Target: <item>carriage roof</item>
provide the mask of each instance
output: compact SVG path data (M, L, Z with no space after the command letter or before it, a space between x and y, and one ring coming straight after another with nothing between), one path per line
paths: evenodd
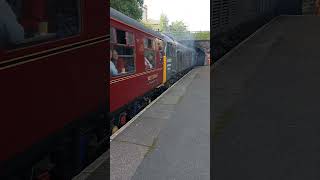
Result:
M131 18L116 10L112 8L110 8L110 17L111 17L124 23L138 29L139 30L143 31L159 38L163 39L163 36L159 33L150 29L146 28L144 25L137 21Z

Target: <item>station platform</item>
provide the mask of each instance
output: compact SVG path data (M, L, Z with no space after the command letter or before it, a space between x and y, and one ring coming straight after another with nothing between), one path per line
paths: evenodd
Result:
M110 151L98 159L90 166L83 171L83 173L73 180L107 180L110 174L110 180L152 180L174 179L179 180L210 179L210 78L210 66L204 66L193 69L154 101L124 126L117 131L110 139ZM108 161L110 161L110 167L106 167L109 165Z
M279 16L263 27L216 63L211 75L213 101L213 112L212 135L210 139L212 143L213 169L212 179L227 180L241 179L250 180L283 180L320 179L320 125L319 116L320 98L319 94L320 90L319 82L320 78L320 53L319 49L320 37L320 17L312 16Z

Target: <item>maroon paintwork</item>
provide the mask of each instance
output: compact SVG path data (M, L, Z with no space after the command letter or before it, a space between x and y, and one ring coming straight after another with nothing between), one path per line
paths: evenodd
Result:
M81 0L81 33L73 37L51 41L10 51L0 50L0 105L1 109L0 118L1 122L0 131L0 160L1 164L5 161L31 148L36 144L44 140L49 136L61 130L67 125L92 113L102 113L100 109L107 109L107 82L109 73L107 67L109 27L105 22L108 21L107 17L107 1L101 1ZM51 51L55 48L59 48L55 51Z
M163 77L163 65L160 59L160 53L157 47L156 50L156 67L151 70L145 70L144 57L144 38L147 37L153 39L160 39L160 37L156 37L152 35L135 28L136 27L129 26L124 23L117 20L111 17L110 24L112 27L133 33L135 40L135 50L136 72L132 74L120 77L115 77L111 78L110 85L110 111L113 112L117 110L121 107L131 102L136 98L161 85ZM111 46L113 45L111 42Z

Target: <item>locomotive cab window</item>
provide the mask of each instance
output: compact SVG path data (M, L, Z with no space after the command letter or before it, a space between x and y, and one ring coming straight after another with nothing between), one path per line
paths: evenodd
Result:
M173 44L169 43L168 42L167 53L169 57L175 57L176 55L176 50Z
M80 0L71 0L67 1L59 0L1 0L0 3L0 49L10 49L22 47L48 41L72 36L78 34L80 31Z
M145 69L147 70L154 69L156 65L155 53L154 42L152 39L146 38L144 40L144 57Z
M114 28L111 28L112 31L111 36L112 41L111 39L111 53L110 68L110 72L112 76L121 76L131 74L135 72L135 64L134 53L135 55L134 37L133 33Z

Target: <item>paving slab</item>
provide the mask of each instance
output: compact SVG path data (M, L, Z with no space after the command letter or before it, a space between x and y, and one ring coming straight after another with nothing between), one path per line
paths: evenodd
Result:
M192 135L184 136L189 140L184 140L177 129L180 129L181 123L183 124L184 118L188 118L192 121L194 116L185 116L177 122L177 114L184 114L185 109L180 107L187 93L190 94L190 88L192 82L196 75L202 71L210 72L199 68L193 70L180 81L148 109L146 110L120 134L113 139L111 145L116 153L118 148L125 148L118 145L114 147L113 143L125 143L142 147L142 149L133 149L129 152L121 150L120 149L117 156L128 161L119 160L126 163L112 163L118 159L114 158L111 158L111 180L112 179L130 178L138 176L134 174L138 171L144 173L137 179L160 179L180 176L182 178L197 179L207 179L203 177L209 177L208 168L208 157L204 158L207 163L195 160L188 161L189 155L184 156L178 155L183 153L174 150L177 144L182 143L180 148L184 149L188 148L190 153L194 154L196 149L206 149L203 151L199 150L199 154L210 156L203 152L209 152L209 123L203 127L194 129L194 127L186 127L183 131L188 134L188 132L194 134L199 133L199 136L204 136L207 141L205 143ZM155 177L148 176L148 169L143 170L144 165L140 164L148 164L145 159L153 156L157 151L167 154L172 151L172 155L176 154L176 160L173 156L169 157L174 163L176 167L180 165L182 170L181 173L175 175L171 174L178 169L170 171L163 171L166 167L170 167L170 162L169 164L158 163L157 164L158 159L157 156L152 164L159 167L157 174L162 172L162 175ZM175 146L169 143L167 145L163 143L164 139L171 139L177 141ZM136 160L131 158L132 154L139 154L143 159ZM190 148L189 149L187 144L193 142L195 145L194 149ZM168 150L170 149L161 150L162 145L164 147L169 146L174 149ZM209 122L209 116L204 116L205 122ZM192 106L188 102L189 110L189 113ZM177 136L183 139L175 139L174 136ZM198 132L197 130L202 130L207 133ZM207 106L207 114L209 114L209 107ZM114 173L112 169L119 169ZM209 79L206 79L207 85L208 85ZM201 172L202 168L206 169ZM209 73L205 74L209 77ZM201 94L207 96L209 94ZM167 130L169 126L171 130ZM166 165L161 169L162 165ZM208 98L206 102L209 103ZM192 100L195 101L196 97Z
M183 83L188 86L185 93L181 98L180 102L176 106L176 111L160 132L157 140L153 147L146 156L140 165L132 179L135 180L146 180L150 179L155 180L169 179L184 180L192 180L196 179L203 180L210 180L210 114L209 110L210 106L210 98L209 89L210 84L209 67L204 67L192 76L193 79L191 83ZM198 78L194 78L198 75Z
M170 105L164 104L159 103L159 101L155 103L157 105L150 107L151 108L147 110L152 111L161 111L174 112L175 108L175 107L174 105Z
M149 148L146 146L139 145L126 142L118 142L117 140L113 140L110 149L110 180L130 180L131 178L134 174L138 166L143 159Z
M135 122L128 127L127 129L117 136L116 140L118 141L129 142L142 145L149 146L151 147L154 143L157 137L163 126L167 121L166 119L156 118L145 117L141 117L140 116L139 121ZM143 121L140 120L143 118Z
M174 105L178 104L182 96L183 95L167 95L166 97L161 99L159 102L159 103L164 104L170 105Z
M160 176L154 178L145 174L137 179L159 179L175 177L179 177L183 179L207 179L208 175L208 169L209 165L208 157L204 158L201 156L209 156L208 152L209 150L208 134L209 124L194 128L195 124L182 128L184 135L179 133L179 131L175 133L176 129L180 129L181 123L183 124L184 118L189 118L190 121L197 120L198 116L194 115L181 117L177 122L177 114L184 114L184 107L180 107L186 95L192 96L189 87L198 73L205 71L207 76L209 71L202 68L196 68L184 77L174 86L167 91L160 99L147 109L138 117L125 129L110 142L110 158L106 160L97 168L90 169L82 173L88 173L91 175L85 180L95 180L106 179L110 176L110 180L130 180L138 170L144 172L139 166L143 162L146 157L152 157L155 152L160 151L167 154L173 151L170 158L174 163L177 169L165 172ZM177 144L180 144L180 150L188 149L188 155L181 156L179 152L174 150ZM208 100L200 97L199 102L205 103L208 109ZM173 140L167 145L163 144L164 138ZM178 165L182 171L174 176L172 172L177 171ZM173 148L164 150L160 149L160 144L165 147L167 146ZM154 165L159 166L166 165L168 168L170 164L155 163ZM209 123L209 117L204 116L204 122ZM188 111L191 112L192 106L189 101L188 106ZM106 172L108 167L110 159L110 175ZM193 142L195 146L193 148L187 147ZM208 96L208 94L195 93L194 95L203 95ZM194 156L194 152L198 150L199 155ZM199 140L196 136L201 136L203 140ZM192 154L193 160L187 160ZM177 141L175 146L170 143ZM158 173L163 171L165 169L159 169ZM209 80L204 78L207 85ZM210 113L204 108L206 114ZM174 136L180 137L177 140ZM166 130L169 126L171 130ZM207 163L202 163L203 159ZM159 137L161 137L161 144L160 141ZM173 155L176 155L176 160ZM193 100L195 102L196 96ZM157 161L157 158L153 160Z

